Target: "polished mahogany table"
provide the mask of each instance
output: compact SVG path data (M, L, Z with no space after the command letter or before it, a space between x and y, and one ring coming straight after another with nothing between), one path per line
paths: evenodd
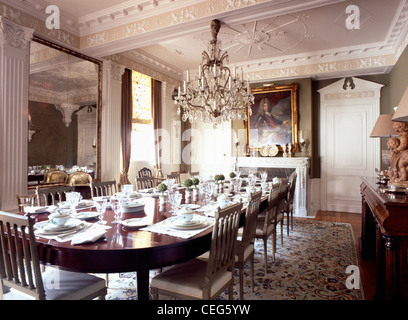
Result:
M376 280L376 299L408 299L408 257L407 253L408 245L408 195L395 193L391 193L383 186L377 183L376 179L372 178L363 178L360 188L362 197L362 217L361 250L362 258L376 260L377 271Z
M45 264L54 265L72 271L88 273L100 273L137 272L138 299L149 300L149 270L163 267L179 263L197 257L210 249L212 228L207 229L194 237L187 239L178 238L173 236L135 229L126 228L121 224L112 224L114 212L108 208L105 214L104 219L111 228L107 230L106 239L101 239L96 242L79 245L71 245L71 241L61 242L41 237L37 237L40 261ZM138 217L143 217L150 219L151 223L157 223L171 216L170 209L170 204L159 205L159 198L148 198L144 211L137 213L123 213L120 220ZM38 222L47 218L47 214L32 215ZM201 202L190 201L194 203L205 205Z

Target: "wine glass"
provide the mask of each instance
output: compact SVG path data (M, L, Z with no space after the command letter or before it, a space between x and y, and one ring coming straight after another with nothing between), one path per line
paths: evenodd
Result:
M133 185L131 184L126 184L122 186L122 193L124 198L127 199L131 196L130 195L133 191Z
M182 194L180 192L176 191L177 192L173 192L169 193L169 199L171 206L172 204L172 210L169 212L173 212L171 213L175 214L181 203L182 198Z
M114 220L115 221L111 222L116 224L119 223L120 220L119 219L122 209L122 205L121 201L112 201L111 204L112 209L114 212Z
M106 221L103 221L103 217L106 210L107 203L107 199L101 199L103 200L98 200L94 202L96 209L98 213L99 222L97 223L102 224L106 224Z
M67 192L66 195L66 199L70 206L72 214L76 215L76 208L82 198L82 195L78 192Z

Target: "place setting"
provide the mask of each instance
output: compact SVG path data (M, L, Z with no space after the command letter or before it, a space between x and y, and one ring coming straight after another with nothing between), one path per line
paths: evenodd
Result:
M65 211L57 209L56 211L48 216L48 220L42 221L35 224L35 235L61 242L71 241L72 245L93 242L105 237L106 232L109 227L99 223L90 223L85 221L90 216L86 216L82 219L78 218L78 215L72 214L72 215ZM94 213L97 215L92 218L96 218L100 213L96 212Z
M160 233L182 238L186 239L194 236L212 226L214 222L214 219L197 213L191 207L187 206L182 206L176 213L175 215L165 220L155 224L146 227L140 230Z

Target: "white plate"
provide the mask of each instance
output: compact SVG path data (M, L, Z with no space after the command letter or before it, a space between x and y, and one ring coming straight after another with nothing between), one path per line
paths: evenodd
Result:
M180 207L183 207L188 208L193 210L196 209L200 208L200 205L196 204L181 204Z
M276 145L272 145L271 147L270 145L268 152L270 157L271 155L272 157L277 155L279 151L278 147Z
M73 215L72 216L73 218L83 220L91 219L95 218L99 216L98 212L94 212L90 211L88 212L80 212Z
M88 209L94 206L94 205L93 201L89 200L81 200L76 207L76 210ZM58 205L61 209L69 209L70 207L69 203L65 201L61 202L59 202Z
M74 219L69 219L64 225L60 226L53 224L49 221L43 221L35 224L35 227L40 230L45 234L56 234L70 230L81 228L84 226L84 222Z
M261 155L265 157L266 156L268 156L268 146L262 146L260 150Z
M208 222L207 217L199 215L195 215L195 217L188 223L185 222L181 219L177 217L172 217L168 219L167 219L163 222L170 227L177 229L196 229L203 228L208 225Z
M149 225L149 221L148 221L144 218L131 218L133 219L129 219L121 221L121 224L126 227L133 228L138 228L143 227Z

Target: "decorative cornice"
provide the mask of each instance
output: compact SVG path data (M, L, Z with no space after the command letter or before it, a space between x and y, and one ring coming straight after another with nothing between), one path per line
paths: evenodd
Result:
M33 36L34 30L29 28L23 27L12 22L0 15L0 44L4 45L8 45L18 49L27 50L29 49L30 42Z

